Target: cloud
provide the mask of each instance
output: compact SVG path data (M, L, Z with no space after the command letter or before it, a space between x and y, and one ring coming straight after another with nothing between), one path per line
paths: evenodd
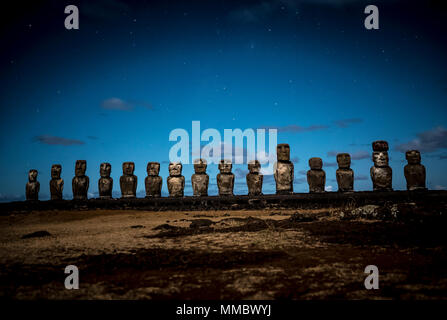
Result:
M433 188L436 190L447 190L447 187L441 185L437 185Z
M350 119L346 119L333 121L336 126L340 128L346 128L353 124L355 124L363 122L363 120L359 118L352 118Z
M39 142L43 144L52 145L62 145L66 146L77 145L81 145L85 144L85 142L78 140L72 139L68 139L60 137L48 135L39 135L41 136L36 136L33 140Z
M103 109L110 110L114 110L131 111L135 108L133 106L127 102L122 100L118 98L110 98L103 101L102 100L101 106Z
M447 129L441 126L439 126L430 130L422 132L417 134L417 138L405 143L398 145L395 149L402 152L406 152L408 150L415 149L421 152L434 152L440 149L447 148Z
M368 180L371 178L365 175L356 175L355 178L355 180Z
M95 136L87 136L88 139L94 140L98 140L99 138Z
M152 105L149 103L142 101L126 101L119 98L113 97L112 98L106 99L101 102L101 108L107 110L133 111L135 108L140 106L150 110L154 109Z
M25 200L25 196L23 195L1 194L0 192L0 202L6 202L21 201Z
M371 153L367 152L368 151L360 150L362 151L357 151L351 154L350 153L352 161L353 160L357 160L368 159L371 157ZM327 152L327 156L329 157L333 157L342 152L332 150L332 151Z
M323 125L313 125L306 127L295 125L287 125L289 126L275 127L272 126L268 127L261 127L261 129L267 129L265 130L272 129L277 129L278 132L291 132L295 133L308 132L327 129L329 128L329 126Z
M328 192L333 191L333 187L330 185L326 186L325 187L325 191L330 191Z
M298 157L294 157L289 160L294 163L299 163L299 158Z

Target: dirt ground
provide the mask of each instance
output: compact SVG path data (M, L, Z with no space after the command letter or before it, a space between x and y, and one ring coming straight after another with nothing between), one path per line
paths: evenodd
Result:
M0 296L4 298L25 299L443 299L447 297L447 250L444 224L437 221L388 221L369 219L344 219L329 209L313 210L205 211L179 212L113 211L50 211L0 216ZM67 290L64 286L65 275L64 270L67 265L75 265L80 269L80 290ZM364 284L365 276L364 270L367 265L375 265L380 269L379 290L366 290Z

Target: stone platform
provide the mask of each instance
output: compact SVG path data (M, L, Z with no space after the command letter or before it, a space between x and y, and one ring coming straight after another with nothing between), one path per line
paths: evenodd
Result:
M411 202L428 204L433 203L447 203L447 191L426 190L428 191L402 191L380 192L367 191L348 193L329 192L321 193L295 193L288 195L266 195L250 197L246 195L240 195L225 197L220 196L194 197L190 196L177 198L168 197L154 198L112 199L107 200L89 199L85 201L71 200L25 201L4 203L0 203L0 216L15 212L22 212L56 210L93 210L97 209L108 210L120 210L175 211L218 210L298 209L332 208L346 206L356 207L370 204L377 205L385 205L389 203L411 203Z

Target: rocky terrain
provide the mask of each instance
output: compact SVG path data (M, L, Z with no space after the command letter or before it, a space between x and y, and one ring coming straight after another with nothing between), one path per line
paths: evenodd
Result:
M0 216L0 296L4 298L25 299L444 299L447 295L447 237L445 237L446 207L444 202L426 203L349 206L336 208L181 211L107 210L48 210L4 214ZM75 265L80 269L80 290L67 290L64 286L66 265ZM364 284L366 265L377 265L380 275L379 290L366 290Z

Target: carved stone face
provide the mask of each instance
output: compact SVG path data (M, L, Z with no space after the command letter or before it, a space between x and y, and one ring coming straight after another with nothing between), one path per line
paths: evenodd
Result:
M388 153L385 151L374 151L373 154L373 158L374 166L379 167L387 167L388 165L389 160Z
M110 177L111 171L111 164L109 163L101 163L100 166L100 176L103 177Z
M160 167L160 163L156 162L148 162L147 167L147 172L149 176L158 176L159 174Z
M76 161L75 170L75 175L78 176L84 176L86 171L86 160L78 160Z
M31 169L29 172L28 176L29 180L29 182L36 182L37 180L38 171L34 169Z
M408 162L408 164L414 165L422 163L421 162L421 156L419 151L415 150L410 150L406 152L406 158Z
M218 167L220 171L220 173L224 174L231 173L232 167L232 165L231 160L221 160L219 163Z
M349 154L347 153L340 153L338 154L337 155L337 161L339 168L343 169L347 169L350 168L351 160L351 158Z
M374 141L372 144L373 151L388 151L389 148L388 143L387 141L379 140L378 141Z
M207 163L208 162L204 159L195 159L194 162L194 169L196 174L205 173L206 173Z
M323 166L323 163L321 158L317 157L314 157L309 159L309 165L311 169L316 170L321 170Z
M169 175L172 176L180 176L182 172L182 164L179 162L171 162L169 165L168 170L169 168Z
M278 144L277 147L277 160L280 161L289 161L290 159L290 148L288 144Z
M54 179L60 179L61 176L61 172L62 168L60 164L53 164L51 168L51 178Z
M135 166L134 162L125 162L122 164L123 174L126 175L133 175L135 167Z
M257 160L253 160L249 162L248 165L249 172L255 174L259 174L261 166L259 161Z

